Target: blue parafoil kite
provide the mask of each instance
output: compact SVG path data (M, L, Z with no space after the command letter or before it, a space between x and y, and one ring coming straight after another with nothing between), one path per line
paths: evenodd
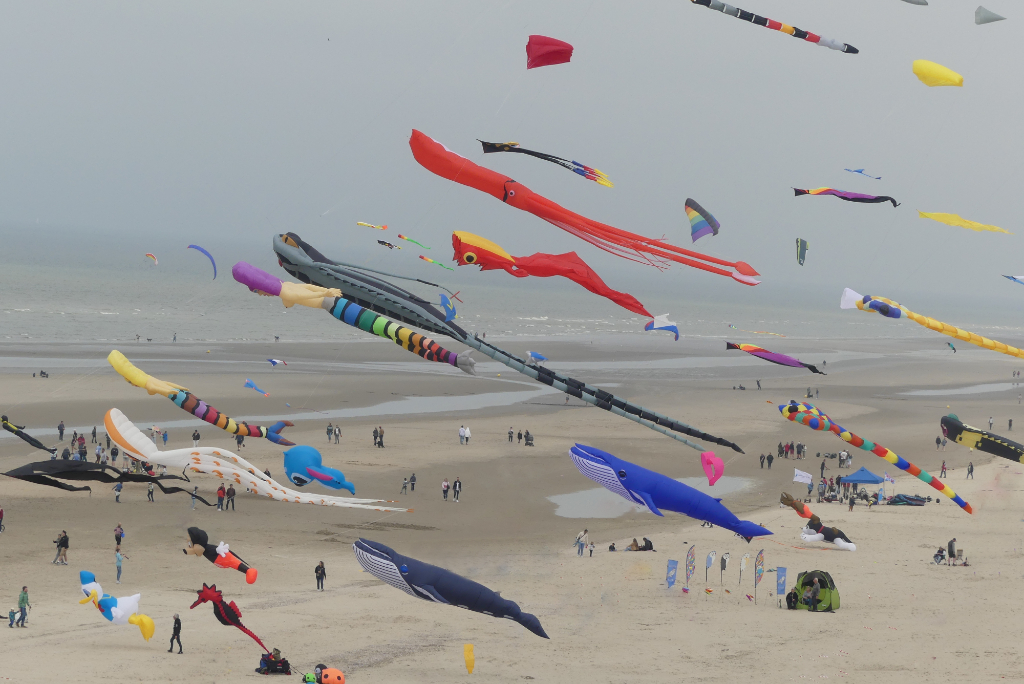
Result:
M214 279L216 279L217 273L217 267L214 258L207 250L200 246L193 244L187 245L187 249L194 249L200 252L209 258L213 267Z

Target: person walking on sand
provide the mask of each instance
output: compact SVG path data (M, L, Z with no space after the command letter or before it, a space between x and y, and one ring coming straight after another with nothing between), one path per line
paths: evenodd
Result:
M756 380L757 386L757 390L759 390L759 392L762 388L761 389L760 379Z
M91 438L91 443L98 443L97 436L97 429L95 425L92 429Z
M168 438L168 434L166 430L165 429L162 433L162 437L163 445L166 446L167 444Z
M462 484L460 479L457 476L452 487L453 492L453 496L454 502L458 503L459 501L460 494L462 490Z
M197 492L198 494L198 486L195 486L191 495L191 509L195 511Z
M772 465L774 459L772 454L770 453L769 453L766 458L768 466L768 469L771 469Z
M400 494L407 494L408 487L409 481L407 477L403 478L403 482Z
M446 501L448 500L448 493L450 486L446 477L442 483L442 488L443 500Z
M233 484L229 484L226 493L225 508L225 512L227 509L229 505L232 511L235 511L235 499L236 493L233 487Z
M828 469L823 459L820 465L820 476L823 480L825 470L829 470Z
M413 493L415 490L416 480L416 476L414 472L410 478L409 483L410 481L410 489Z
M523 434L521 429L517 432L518 443L521 443L523 438Z
M315 577L318 591L324 591L324 581L326 577L326 571L325 566L323 561L320 561L318 565L315 568Z
M64 550L64 546L67 532L62 530L54 541L56 548L56 552L54 560L50 563L55 564L60 564L61 555Z
M372 434L373 438L373 446L377 448L379 435L378 433L378 429L375 427Z
M384 441L384 431L382 426L378 426L378 448L385 448Z
M170 641L170 647L167 652L172 654L175 641L177 641L179 648L179 654L182 654L182 647L180 639L181 623L179 616L176 612L173 617L173 624L172 635Z
M460 445L464 445L465 443L465 426L460 426L459 430L458 432L460 441Z
M993 429L994 421L992 416L990 416L988 420L989 424L989 430L991 431Z
M935 438L936 450L939 450L941 445L941 436L938 436Z
M64 434L65 430L65 426L63 420L61 420L57 427L59 435L59 441L63 441Z
M468 445L470 440L471 434L469 427L465 427L465 444L467 444Z
M193 444L193 448L197 448L200 438L200 434L197 429L193 432L192 436Z
M942 441L942 451L944 451L947 443L947 439L944 435Z
M326 431L328 439L328 443L331 443L331 441L333 437L334 430L333 425L329 422L328 427L327 425Z
M940 476L941 478L945 478L946 476L947 468L945 460L942 461Z
M119 584L122 582L120 580L122 572L122 565L123 557L118 547L115 551L115 563L117 576L116 583Z
M974 469L973 462L969 462L966 479L973 479Z
M340 425L336 425L334 428L334 444L340 444L340 438L342 435Z
M512 427L510 427L508 431L508 439L509 443L513 443L514 432Z
M226 495L226 491L223 483L221 483L216 492L217 496L217 511L223 511L224 499Z
M148 486L147 495L147 500L150 502L155 502L154 497L154 485L151 481Z
M577 535L576 539L575 544L577 548L577 553L579 557L582 557L584 548L589 545L589 538L588 531L589 530L585 529Z
M761 469L764 469L766 457L764 453L763 452L760 456L760 465Z
M114 531L115 545L119 547L120 546L125 535L124 531L120 523L118 523Z
M27 626L25 623L27 616L27 612L31 607L27 590L27 586L23 586L19 598L18 606L20 613L15 625L23 628Z
M115 502L120 504L120 496L123 488L123 484L118 481L112 489L115 493Z

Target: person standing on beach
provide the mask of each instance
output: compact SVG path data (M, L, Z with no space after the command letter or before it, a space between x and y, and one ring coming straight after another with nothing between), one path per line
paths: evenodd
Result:
M63 420L61 420L57 427L59 435L59 441L63 441L64 434L65 430L65 426Z
M577 550L578 556L582 558L584 548L589 545L589 541L588 530L584 529L582 532L577 535L575 543Z
M110 449L110 454L112 466L116 468L117 463L117 459L119 455L119 451L116 444Z
M66 536L66 531L62 531L58 535L57 539L53 541L56 545L56 554L54 560L50 563L55 564L60 564L60 559L62 552L64 548L64 540Z
M509 443L513 443L514 432L512 427L510 427L508 431L508 439Z
M163 445L166 446L167 444L168 438L168 434L166 430L165 429L162 433L162 437Z
M97 429L95 425L92 429L91 438L91 443L98 443L97 436Z
M416 477L415 473L413 473L410 478L410 488L413 493L415 490L416 481Z
M192 435L193 445L194 448L197 448L200 439L200 435L197 429L195 429Z
M198 494L198 486L194 486L194 489L191 495L191 509L195 511L197 492Z
M340 444L340 438L342 435L340 425L336 425L334 428L334 444Z
M332 439L334 431L333 425L329 422L328 427L327 425L326 431L328 439L328 443L330 443Z
M974 469L973 462L969 462L969 465L967 471L967 478L965 479L973 479Z
M232 511L235 511L235 497L236 493L233 487L233 484L229 484L226 493L225 512L230 504Z
M154 502L154 485L151 481L148 486L147 494L147 498L149 502Z
M87 448L84 441L84 437L79 437L79 447L78 452L80 461L87 461Z
M403 478L403 482L400 494L407 494L408 492L408 486L409 482L407 477Z
M809 604L811 612L817 612L818 599L820 592L819 580L816 577L813 581L813 585L811 589L810 600Z
M947 468L945 460L942 461L940 476L941 478L945 478L946 474Z
M518 438L518 442L521 444L523 436L521 428L518 432L517 436Z
M760 456L760 465L761 469L764 469L765 461L766 458L764 453L763 452Z
M239 434L235 436L236 448L240 449L243 447L244 437L243 435Z
M378 426L378 448L384 448L384 431L382 426Z
M942 451L944 451L947 443L947 438L944 436L942 440Z
M323 585L326 577L326 571L325 566L323 561L320 561L318 565L315 568L315 577L318 591L324 591Z
M182 647L180 639L181 623L178 613L173 615L173 628L170 643L170 647L167 652L172 654L174 642L177 641L179 648L179 654L182 654Z
M123 484L118 481L112 489L115 493L115 502L120 504L120 496L123 489Z
M378 447L378 440L379 436L378 429L375 427L372 434L373 436L373 443L374 447Z
M828 469L823 459L820 465L820 475L822 479L824 478L824 474L825 470L829 470Z
M459 501L460 494L462 490L462 484L460 479L457 477L453 484L453 496L454 502L458 503Z
M465 443L465 426L460 426L459 430L458 432L460 441L460 445L464 445Z
M31 608L31 606L27 590L27 586L23 586L19 598L18 606L20 613L15 625L19 625L24 628L26 626L25 622L27 617L27 610Z
M471 434L469 427L465 427L465 442L468 446L470 440Z
M991 431L993 429L994 421L992 416L990 416L988 420L989 424L989 430Z
M115 551L115 563L117 576L116 583L119 584L121 583L120 579L122 571L122 565L123 557L118 547Z
M772 463L774 459L772 454L770 452L767 456L767 459L768 469L771 469Z
M761 390L761 386L759 378L758 380L756 380L757 385L757 389L760 391Z
M115 546L119 547L125 535L122 527L120 523L118 523L114 530Z
M223 482L221 483L216 492L217 496L217 511L223 511L224 500L226 493Z
M446 477L442 483L442 488L443 500L446 501L448 500L448 493L450 486Z
M936 450L939 450L941 445L941 436L938 436L935 438Z

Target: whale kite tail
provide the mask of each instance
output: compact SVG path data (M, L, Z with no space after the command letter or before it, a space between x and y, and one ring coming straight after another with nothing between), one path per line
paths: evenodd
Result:
M774 534L762 526L749 521L742 521L732 530L749 542L755 537Z

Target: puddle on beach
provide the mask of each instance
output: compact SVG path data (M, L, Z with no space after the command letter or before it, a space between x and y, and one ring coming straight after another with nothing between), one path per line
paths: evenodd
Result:
M981 384L957 388L953 388L926 390L918 390L900 393L899 396L940 396L963 395L991 393L1013 390L1023 391L1022 386L1012 383L993 383L991 384Z
M637 508L618 495L601 487L548 497L557 507L555 515L566 518L590 518L594 519L619 517ZM708 486L706 477L679 478L678 481L711 496L718 498L744 490L751 485L752 480L748 478L724 476L712 487Z

